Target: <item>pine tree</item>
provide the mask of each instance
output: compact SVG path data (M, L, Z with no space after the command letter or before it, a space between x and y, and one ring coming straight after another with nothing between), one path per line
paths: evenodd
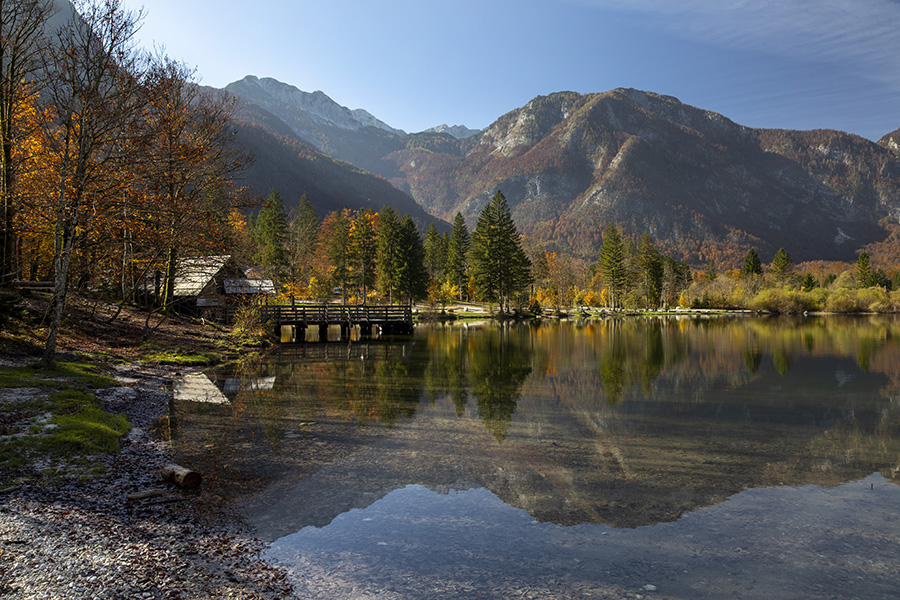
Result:
M778 280L783 281L789 278L793 271L793 262L787 251L783 248L779 248L774 257L771 266L771 270Z
M319 224L318 216L306 193L303 193L298 202L298 206L292 211L292 216L288 225L286 245L286 256L288 267L288 277L293 284L302 287L309 285L310 267L315 250Z
M663 277L663 265L660 255L652 238L649 233L645 232L642 236L639 245L639 261L643 277L644 289L648 304L654 307L658 307L661 301Z
M376 235L376 256L375 263L377 274L377 285L381 294L387 296L389 303L393 303L393 293L396 286L396 278L394 270L394 266L399 247L399 223L395 213L392 208L384 206L378 216Z
M410 306L417 300L424 298L427 294L429 277L425 262L425 250L420 236L414 222L410 216L406 215L401 221L398 228L398 251L395 255L393 270L395 275L397 293L406 298Z
M871 270L869 262L869 255L864 251L859 254L856 266L856 278L858 287L863 288L869 287L871 283Z
M626 256L624 247L617 227L613 224L609 224L604 232L602 245L598 262L598 267L609 292L611 306L615 308L621 305L625 291L628 275L625 263Z
M346 290L349 279L351 258L350 251L350 227L349 210L345 209L344 211L336 211L326 216L326 221L330 221L330 227L323 227L331 234L327 237L325 250L332 267L330 283L335 288L340 288L342 303L346 303Z
M762 274L762 266L759 257L755 248L751 248L746 255L742 269L742 275L745 277Z
M807 292L813 289L819 285L815 277L810 273L806 273L801 282L801 291Z
M521 246L520 239L503 193L498 190L492 198L491 202L483 209L472 237L471 258L472 273L479 294L483 300L499 302L501 311L509 309L511 295L526 288L531 283L531 265Z
M426 233L424 246L425 258L425 264L431 279L435 281L439 281L443 278L445 265L447 261L447 245L446 240L438 233L434 223L431 223Z
M376 236L375 227L376 215L369 210L358 210L350 228L349 236L352 279L359 292L363 303L365 304L369 288L374 286L375 280L375 270L373 266L376 254Z
M256 219L253 231L254 237L259 249L255 258L264 269L276 278L282 277L287 273L288 267L287 243L288 239L288 226L282 198L277 190L273 188L263 205Z
M462 301L468 281L468 257L470 245L470 236L462 214L458 212L455 217L452 229L447 244L447 255L445 267L445 273L448 280L459 288Z

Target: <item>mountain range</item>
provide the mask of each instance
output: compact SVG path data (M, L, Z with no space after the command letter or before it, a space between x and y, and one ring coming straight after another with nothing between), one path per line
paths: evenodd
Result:
M483 131L443 126L411 135L391 127L367 112L343 108L321 92L307 93L275 80L249 76L224 88L241 100L239 135L258 159L247 178L265 191L274 184L288 198L305 191L320 210L360 203L360 190L375 208L387 203L414 215L423 224L432 216L447 221L460 211L472 227L485 203L500 188L521 231L552 249L594 260L607 223L619 224L632 237L648 230L668 252L695 265L737 266L750 246L757 248L765 261L783 246L795 260L853 260L863 247L896 261L896 244L884 244L900 220L900 130L887 134L877 143L855 135L831 130L800 131L748 128L716 113L685 104L672 97L627 88L592 94L562 92L539 97L499 118Z

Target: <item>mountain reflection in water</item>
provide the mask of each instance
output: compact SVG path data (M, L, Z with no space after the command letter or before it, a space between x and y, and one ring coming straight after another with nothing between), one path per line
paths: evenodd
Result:
M173 408L173 438L179 462L206 472L209 493L230 498L244 509L261 537L272 540L311 525L322 527L351 508L364 508L396 489L416 484L438 491L485 488L511 506L528 511L538 521L560 524L601 523L617 527L632 527L676 520L684 513L720 502L739 491L763 486L813 484L832 486L878 473L896 483L900 467L899 322L890 318L828 318L798 319L628 319L586 323L419 326L412 338L361 343L289 345L263 359L207 374L231 401L227 406L178 401Z

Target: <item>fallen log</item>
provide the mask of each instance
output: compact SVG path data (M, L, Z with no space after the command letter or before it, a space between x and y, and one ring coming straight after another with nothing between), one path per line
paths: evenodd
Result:
M164 480L172 482L184 488L194 488L200 485L202 478L201 474L197 472L178 465L168 464L161 469L161 475Z

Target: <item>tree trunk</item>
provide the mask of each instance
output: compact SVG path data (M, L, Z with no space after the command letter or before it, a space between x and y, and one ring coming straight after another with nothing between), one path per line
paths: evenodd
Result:
M162 309L168 311L174 299L174 284L176 275L177 251L174 247L169 249L167 260L166 270L164 283L163 300Z

